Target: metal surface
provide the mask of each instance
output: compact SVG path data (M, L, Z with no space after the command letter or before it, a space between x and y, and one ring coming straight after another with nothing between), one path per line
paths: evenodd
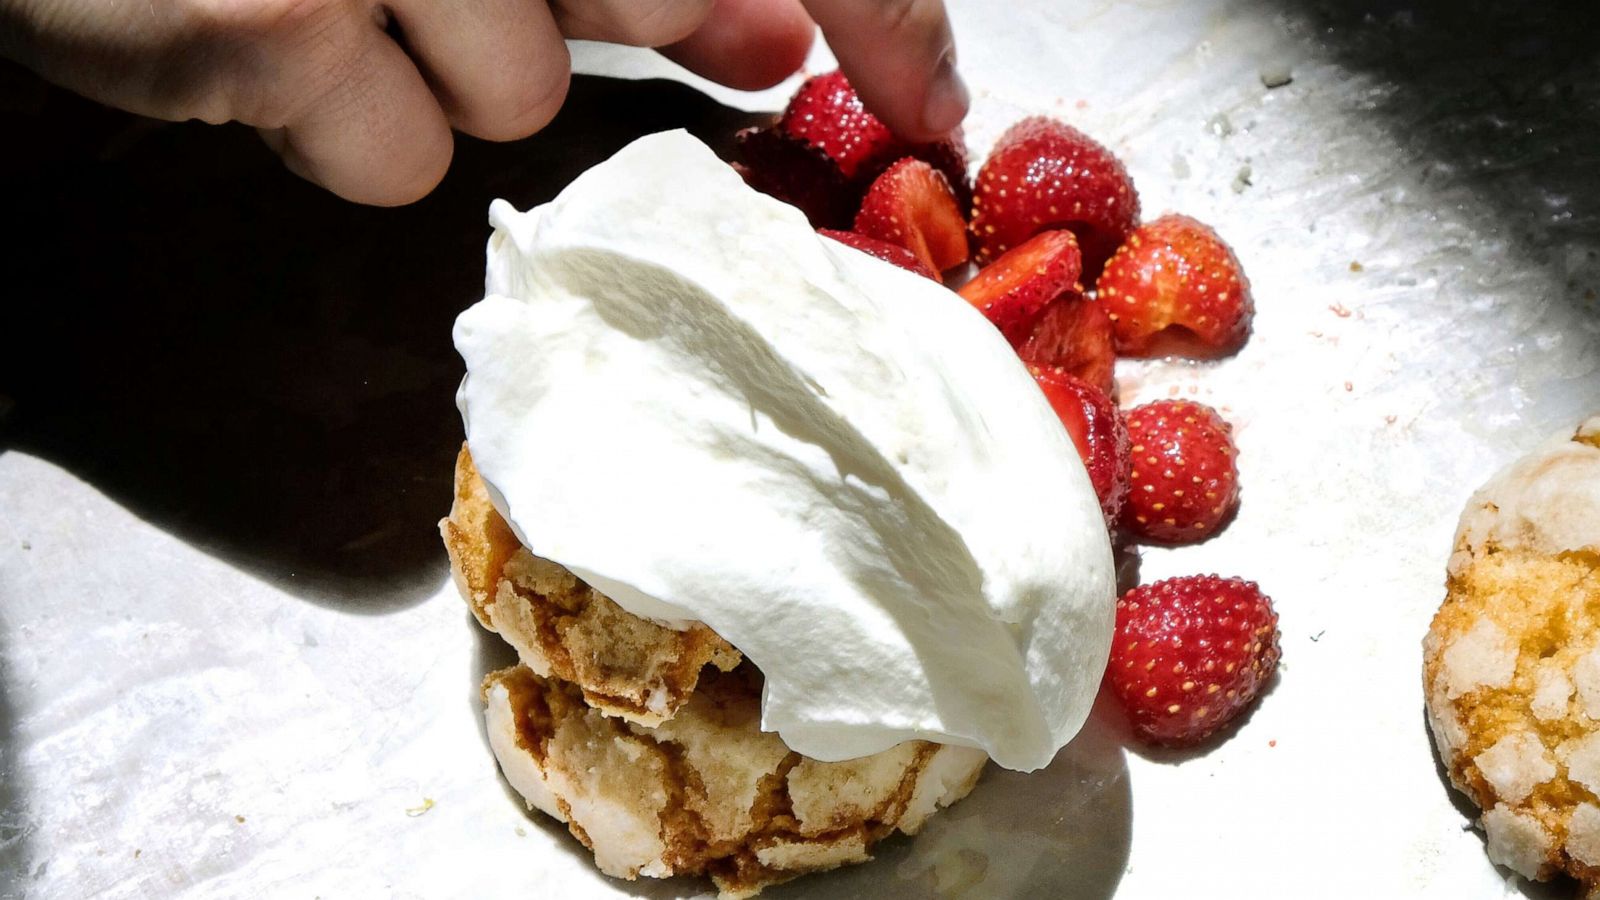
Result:
M466 143L442 192L406 211L353 210L293 181L242 131L144 125L26 90L5 113L8 134L42 133L1 176L26 235L12 238L0 374L0 896L685 896L699 884L607 881L563 828L526 813L497 777L478 722L477 679L508 655L472 623L452 588L431 526L447 507L449 458L460 432L449 397L459 372L447 326L479 290L487 200L535 203L636 134L678 125L723 136L748 118L678 85L586 79L549 133L509 147ZM1235 246L1256 289L1256 333L1240 356L1216 364L1122 363L1124 404L1177 393L1216 404L1236 423L1244 501L1235 523L1206 545L1144 554L1143 578L1210 570L1259 580L1281 610L1285 663L1274 689L1227 740L1181 756L1124 749L1108 710L1043 774L989 771L972 796L869 864L771 891L772 896L1495 896L1510 890L1438 774L1421 714L1419 640L1442 593L1443 566L1461 503L1492 470L1600 403L1600 70L1596 13L1581 5L1361 5L1257 2L1018 4L955 3L963 66L976 92L968 138L979 156L1010 121L1034 111L1064 116L1112 145L1133 172L1147 215L1178 209L1213 223ZM633 77L671 72L648 57L579 47L583 69ZM760 95L712 94L748 110L780 106L791 85Z

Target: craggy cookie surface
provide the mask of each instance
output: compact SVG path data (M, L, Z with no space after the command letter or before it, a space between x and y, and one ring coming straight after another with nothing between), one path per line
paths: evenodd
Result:
M970 792L988 758L983 751L912 741L871 756L835 763L818 762L790 751L776 735L759 730L760 676L747 664L730 673L707 671L698 689L670 720L653 729L602 714L586 705L577 689L519 666L490 674L483 685L490 742L508 780L532 805L561 820L591 849L602 872L624 878L711 875L724 898L751 896L765 886L811 872L867 860L869 846L893 832L916 833L933 812Z
M1424 642L1424 684L1429 724L1452 781L1484 811L1482 822L1491 859L1529 878L1545 879L1564 871L1577 878L1591 895L1600 892L1600 419L1598 415L1502 471L1472 497L1462 517L1448 571L1448 592Z
M641 724L660 724L688 699L707 663L726 672L738 665L742 655L709 629L698 624L680 632L632 615L558 565L538 557L522 546L493 504L465 446L456 461L454 505L441 527L457 584L481 624L502 636L517 650L522 663L539 675L558 678L578 686L590 705Z

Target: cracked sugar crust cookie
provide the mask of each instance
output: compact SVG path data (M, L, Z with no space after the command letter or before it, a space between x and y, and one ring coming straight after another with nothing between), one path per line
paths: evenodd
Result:
M597 865L606 874L623 878L710 875L723 898L749 897L767 886L804 874L867 860L870 845L896 831L914 835L933 812L968 794L988 759L981 750L910 741L868 757L833 763L818 762L789 750L775 734L759 731L760 675L747 663L732 672L707 671L698 689L671 720L653 728L603 715L586 705L581 691L558 680L542 678L520 665L489 674L482 687L490 744L508 780L529 804L567 823L572 833L593 851Z
M1424 687L1428 721L1451 781L1481 808L1489 858L1527 878L1543 880L1564 872L1580 880L1587 896L1600 896L1600 416L1593 417L1503 470L1472 497L1462 515L1447 573L1447 595L1424 641Z
M587 703L605 712L643 725L656 725L670 718L690 697L705 666L730 671L742 660L739 652L703 624L680 631L634 616L557 564L536 556L523 547L494 506L464 444L457 458L453 507L440 526L457 586L481 625L505 638L517 651L521 662L537 674L570 682L580 688Z

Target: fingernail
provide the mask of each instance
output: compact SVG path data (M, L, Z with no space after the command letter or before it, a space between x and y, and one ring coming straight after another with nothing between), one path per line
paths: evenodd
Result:
M923 126L929 133L940 134L948 132L960 123L967 113L970 103L970 94L955 65L955 52L952 46L941 57L936 67L923 112Z

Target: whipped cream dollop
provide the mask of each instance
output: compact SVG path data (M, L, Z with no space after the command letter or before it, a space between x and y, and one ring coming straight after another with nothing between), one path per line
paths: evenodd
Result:
M491 205L486 297L459 316L453 337L469 371L457 396L473 458L499 511L530 551L564 565L629 611L677 627L701 621L742 651L765 675L761 724L803 755L829 761L867 755L912 738L981 748L1005 767L1029 771L1046 765L1086 719L1108 655L1114 608L1113 562L1100 507L1068 435L1012 349L979 312L943 286L815 234L800 211L751 190L731 168L683 131L644 137L580 177L551 202L523 214L502 200Z

